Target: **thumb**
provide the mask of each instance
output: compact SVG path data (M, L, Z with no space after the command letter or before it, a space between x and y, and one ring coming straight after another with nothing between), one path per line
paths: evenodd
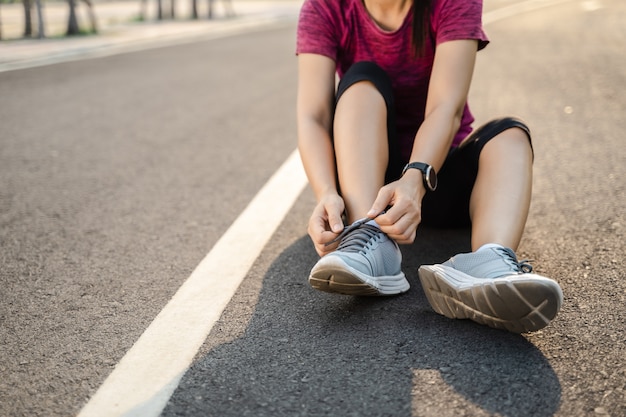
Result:
M336 233L340 233L344 228L344 225L342 220L341 215L334 211L328 213L328 222L330 226L332 232Z

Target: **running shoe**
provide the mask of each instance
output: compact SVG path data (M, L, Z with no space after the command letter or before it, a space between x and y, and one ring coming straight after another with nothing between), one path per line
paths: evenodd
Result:
M359 221L350 226L339 236L340 242L337 249L321 258L312 269L309 278L309 283L313 288L323 291L351 295L373 296L398 294L408 291L410 285L401 269L402 256L397 244L378 228L374 225Z
M475 252L456 255L443 264L423 266L419 267L419 277L428 300L434 310L438 313L450 318L461 319L469 319L484 325L517 333L536 331L544 327L555 318L563 302L562 290L556 281L536 274L532 274L532 266L525 261L519 262L513 250L500 246L481 249Z

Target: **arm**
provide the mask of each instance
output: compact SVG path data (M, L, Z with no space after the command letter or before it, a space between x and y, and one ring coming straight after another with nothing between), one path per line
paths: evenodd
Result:
M477 40L458 40L443 43L437 46L429 87L424 121L417 132L410 160L428 163L437 171L442 167L453 139L459 128L472 77L477 49ZM388 206L393 206L387 213L377 218L377 222L383 231L399 243L412 243L421 217L421 201L426 192L422 180L422 173L416 170L409 170L401 179L382 188L368 215L374 216Z
M298 145L304 168L318 203L309 221L308 232L320 256L335 249L336 245L326 247L324 243L329 242L343 230L341 216L344 210L344 204L337 190L335 158L331 137L333 104L335 91L335 62L328 57L312 54L299 54L298 59L297 130L298 134Z

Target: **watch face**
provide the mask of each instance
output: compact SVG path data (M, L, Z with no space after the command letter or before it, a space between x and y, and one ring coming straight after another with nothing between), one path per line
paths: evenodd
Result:
M437 177L435 172L433 168L429 166L428 167L425 174L425 178L428 185L431 191L435 190L437 186Z

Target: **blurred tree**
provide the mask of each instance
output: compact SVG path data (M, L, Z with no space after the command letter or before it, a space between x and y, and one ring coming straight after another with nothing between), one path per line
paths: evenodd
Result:
M24 11L25 11L24 37L30 37L33 35L32 14L32 9L33 9L31 0L23 0ZM43 6L41 0L35 0L37 15L38 24L37 37L41 39L45 37L44 23L43 10Z
M191 18L195 20L198 19L198 13L197 0L192 0L192 12L191 10L192 15Z
M141 21L145 21L147 17L147 0L141 0L140 3L139 20Z
M68 24L66 34L67 36L78 35L80 32L78 21L76 13L76 0L68 0L69 9L69 13Z
M37 13L38 21L38 38L41 39L45 38L45 31L44 24L43 9L42 0L35 0L36 4Z
M175 19L175 0L170 0L170 15L171 19Z
M24 37L28 37L32 36L32 5L31 0L23 0L23 5L25 14L24 27Z
M91 27L91 33L97 33L97 26L95 14L93 6L92 0L83 0L88 7L88 13L90 21Z
M163 7L162 0L157 0L157 19L159 20L163 20Z
M76 12L77 5L76 0L68 0L69 9L69 13L67 30L66 35L71 36L80 34L80 29ZM88 11L91 27L90 33L97 33L97 27L95 15L93 8L93 3L89 0L83 0L88 7Z

